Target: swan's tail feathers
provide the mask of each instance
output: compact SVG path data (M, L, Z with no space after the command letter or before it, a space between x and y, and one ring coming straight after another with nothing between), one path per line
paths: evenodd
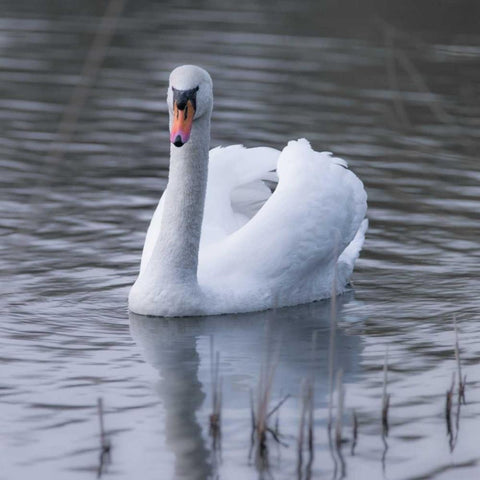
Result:
M366 232L368 228L368 219L365 218L362 222L354 238L345 249L340 256L337 262L337 276L339 289L343 290L344 287L347 283L353 271L355 263L358 258L364 243Z

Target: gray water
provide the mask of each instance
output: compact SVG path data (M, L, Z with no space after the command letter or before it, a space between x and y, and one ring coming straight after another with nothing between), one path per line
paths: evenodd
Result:
M5 0L0 15L1 296L0 479L95 479L101 451L96 398L103 398L105 430L111 446L111 463L102 472L102 479L202 479L297 478L297 448L303 379L315 379L313 478L404 479L471 479L479 476L480 380L480 260L479 247L480 37L447 27L402 33L404 25L388 26L365 15L357 20L319 7L316 2L133 2L127 6L69 144L59 159L48 152L105 6L94 2L38 2L29 6ZM150 217L166 184L169 150L165 93L169 70L182 63L196 63L210 70L216 91L211 145L268 145L281 149L289 139L307 137L316 149L332 151L346 159L368 189L370 230L355 271L353 290L335 301L246 315L167 320L129 316L125 299L138 271L142 245ZM270 407L289 394L277 417L283 446L268 438L268 470L262 470L250 448L250 390L256 395L261 370L276 367ZM342 368L345 397L342 449L330 449L327 433L329 386L329 350L332 310L337 321L334 338L335 371ZM455 389L452 412L453 438L446 435L445 400L455 366L453 316L457 316L462 373L467 375L466 402L458 412ZM223 393L221 451L214 449L208 419L212 411L211 351L219 353ZM381 414L384 358L388 347L389 435L382 440ZM358 439L352 456L352 410L358 415Z

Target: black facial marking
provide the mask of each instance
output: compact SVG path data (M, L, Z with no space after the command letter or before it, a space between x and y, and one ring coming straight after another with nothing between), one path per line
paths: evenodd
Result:
M196 94L200 87L198 86L194 88L189 90L178 90L172 87L173 95L174 102L179 110L183 110L186 108L188 100L190 100L192 104L194 109L196 109Z

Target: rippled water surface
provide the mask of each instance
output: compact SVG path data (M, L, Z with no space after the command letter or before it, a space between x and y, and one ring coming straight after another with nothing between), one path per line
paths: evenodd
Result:
M111 462L102 473L103 478L181 479L320 478L473 479L480 473L479 429L480 425L480 279L479 226L480 38L473 35L417 31L414 35L368 18L343 23L313 2L131 2L120 19L107 54L62 159L49 154L64 106L69 100L105 6L95 3L38 2L28 8L5 0L0 15L1 302L0 471L1 480L96 478L99 466L100 442L97 397L103 397L105 430L111 446ZM290 139L306 136L315 148L343 156L365 184L369 197L370 230L354 275L354 290L335 301L247 315L171 320L128 316L125 297L136 276L147 223L166 184L168 164L167 114L164 99L169 70L182 63L201 64L211 72L216 90L211 145L238 143L281 147ZM290 394L277 413L281 445L268 435L268 466L256 460L256 446L250 453L250 392L257 396L259 376L274 369L270 406ZM342 369L345 398L341 449L328 445L329 347L333 338L335 370ZM314 379L314 457L308 477L308 450L304 452L301 476L297 469L302 380ZM453 398L451 437L447 436L446 393L455 370L453 315L457 315L462 373L467 375L466 402L458 411L456 389ZM212 408L211 351L219 351L223 398L220 450L208 430ZM389 352L388 391L390 398L388 437L382 437L382 370L387 347ZM358 437L353 451L353 409L358 420ZM336 311L337 327L331 338L331 311ZM334 395L333 417L337 417L337 399Z

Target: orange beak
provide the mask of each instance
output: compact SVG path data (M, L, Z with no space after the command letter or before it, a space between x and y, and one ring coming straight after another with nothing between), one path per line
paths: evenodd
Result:
M174 103L173 112L173 121L170 133L170 141L177 147L181 147L189 140L191 132L195 110L194 106L191 100L188 100L183 109L181 111L178 107L177 102Z

